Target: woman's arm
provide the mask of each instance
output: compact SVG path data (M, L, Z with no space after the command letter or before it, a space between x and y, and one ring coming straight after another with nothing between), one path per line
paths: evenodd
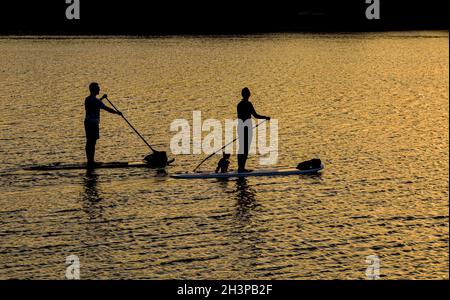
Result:
M252 116L256 118L257 119L261 119L270 120L270 117L266 116L260 115L256 112L252 104Z

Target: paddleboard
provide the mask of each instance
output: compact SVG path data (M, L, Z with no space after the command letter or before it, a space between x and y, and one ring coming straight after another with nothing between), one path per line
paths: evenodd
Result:
M325 167L322 164L320 168L305 170L299 170L295 168L263 169L255 170L251 172L245 172L241 173L236 171L233 171L225 173L205 172L191 173L184 173L172 174L171 177L177 179L199 179L222 178L233 178L248 177L267 176L265 177L274 176L284 176L297 175L312 174L316 173L320 171Z
M74 170L97 169L105 169L128 168L151 168L148 164L141 162L109 162L107 163L101 163L100 165L93 167L88 167L86 163L72 164L58 164L60 163L55 164L36 166L25 167L24 170L33 171L47 171L70 170Z

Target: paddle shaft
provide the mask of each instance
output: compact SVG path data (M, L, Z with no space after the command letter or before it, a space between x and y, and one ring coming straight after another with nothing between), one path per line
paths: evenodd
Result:
M239 139L239 137L237 137L237 138L227 144L215 152L210 155L206 158L198 165L196 167L193 171L195 173L198 168L205 162L210 158L225 148ZM264 120L252 128L252 130L256 128L268 120Z
M122 117L127 123L135 132L149 148L154 152L156 152L152 147L144 138L134 127L126 118L122 113L121 115ZM110 104L116 111L119 111L113 103L107 98L106 99Z

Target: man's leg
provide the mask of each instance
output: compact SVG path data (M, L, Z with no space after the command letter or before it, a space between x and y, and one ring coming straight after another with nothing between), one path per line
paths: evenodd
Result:
M88 164L93 164L95 161L95 155L96 139L88 139L86 143L86 156Z
M85 120L84 125L85 125L86 139L86 149L85 147L87 162L89 164L94 164L95 162L95 154L96 142L99 137L99 124L91 121Z

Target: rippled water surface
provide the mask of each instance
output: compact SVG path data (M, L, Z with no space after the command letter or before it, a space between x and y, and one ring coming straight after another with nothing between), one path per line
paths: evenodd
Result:
M448 278L449 215L448 211L449 141L448 31L363 34L285 34L239 37L206 37L75 39L0 39L0 279L64 279L67 255L78 255L81 261L81 278L107 279L365 279L367 255L378 255L381 261L381 275L386 279ZM176 118L192 119L192 110L201 110L204 118L235 119L235 109L241 88L248 85L253 91L252 101L259 112L279 119L279 166L293 166L303 160L319 156L327 166L322 175L232 180L179 181L146 169L98 170L90 176L81 171L27 172L20 169L26 165L60 162L82 162L84 158L83 102L87 85L96 80L141 132L160 149L168 149L171 137L170 124ZM119 117L103 113L101 137L97 155L99 161L134 161L140 159L149 151ZM182 155L167 172L191 170L205 155ZM249 166L259 168L257 157L251 157ZM205 164L204 169L213 169L217 158Z

